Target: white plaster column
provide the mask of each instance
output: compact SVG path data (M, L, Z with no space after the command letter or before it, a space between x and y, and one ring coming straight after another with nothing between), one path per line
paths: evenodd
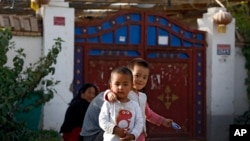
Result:
M227 29L226 33L219 33L217 30L217 24L213 20L213 15L220 10L226 10L222 8L209 8L207 12L203 16L203 18L197 20L199 28L199 30L203 30L207 32L207 41L208 45L207 50L207 141L229 141L229 125L233 123L234 113L234 93L235 87L234 83L235 77L234 69L235 59L235 20L233 19L231 23L227 25Z
M69 7L69 2L65 2L64 0L50 0L48 4L48 6L55 7Z
M54 96L52 100L45 104L43 112L43 129L50 129L54 130L59 131L61 125L64 119L65 112L67 108L69 103L73 96L69 88L73 79L73 71L74 41L74 9L66 6L62 2L58 2L58 5L51 5L51 1L48 5L43 5L41 9L41 13L43 18L43 43L44 53L46 54L51 47L54 43L54 39L60 37L65 42L62 42L62 50L59 55L57 59L57 63L55 66L55 73L53 77L55 80L59 80L60 82L55 88L57 92Z

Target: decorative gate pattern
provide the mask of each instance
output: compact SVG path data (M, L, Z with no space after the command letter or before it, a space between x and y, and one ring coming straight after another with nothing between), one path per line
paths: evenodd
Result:
M101 91L108 88L108 82L110 71L115 67L127 64L132 58L141 57L145 59L150 63L151 67L150 75L146 89L145 89L148 96L148 103L153 110L161 115L171 118L181 125L182 129L177 132L171 128L159 127L148 123L148 140L164 140L169 139L178 140L182 139L189 140L187 139L205 140L206 132L206 123L205 119L206 115L205 107L206 87L205 79L206 57L206 50L205 33L201 31L192 30L184 27L161 14L157 14L144 12L132 12L125 11L109 17L105 20L92 23L77 22L75 30L75 62L74 85L74 90L78 89L83 82L92 82L99 86Z

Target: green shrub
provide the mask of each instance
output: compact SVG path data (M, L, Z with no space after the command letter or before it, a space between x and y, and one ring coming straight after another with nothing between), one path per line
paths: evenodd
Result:
M57 91L52 87L56 85L60 82L46 76L53 76L55 71L54 63L56 65L56 59L61 50L61 44L63 41L59 38L55 39L55 42L51 49L48 52L46 56L42 57L36 62L26 67L24 64L26 55L23 48L16 50L13 42L11 42L12 36L10 29L0 28L0 141L20 141L27 136L27 138L32 136L27 135L31 132L26 126L26 122L17 120L16 115L17 113L28 112L36 107L40 106L47 102L53 98L53 94ZM6 66L8 60L7 53L9 51L15 51L15 55L12 61L14 67ZM38 97L31 103L27 104L23 104L26 99L32 98L33 97Z
M247 111L243 113L244 114L240 116L235 118L234 121L235 124L246 124L250 125L250 22L249 24L250 16L249 7L247 2L242 1L239 5L236 5L228 6L229 10L232 14L236 21L236 31L237 31L241 34L244 39L244 45L242 49L242 53L244 56L246 61L245 66L245 67L247 71L247 77L245 80L245 84L247 88L246 93L247 91L248 105L249 106Z

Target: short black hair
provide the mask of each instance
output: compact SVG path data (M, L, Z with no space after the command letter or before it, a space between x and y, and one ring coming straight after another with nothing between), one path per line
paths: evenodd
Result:
M110 79L110 83L111 81L112 75L115 73L129 75L131 78L131 82L133 82L133 75L130 69L124 66L122 66L117 68L116 68L111 71Z

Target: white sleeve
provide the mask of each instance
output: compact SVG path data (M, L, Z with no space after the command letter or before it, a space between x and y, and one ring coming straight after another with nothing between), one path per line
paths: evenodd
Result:
M111 134L113 133L113 130L115 126L115 123L112 122L110 113L109 112L110 107L110 103L105 101L104 102L101 109L99 116L99 124L100 126L106 133Z
M140 107L138 103L134 102L135 114L136 112L135 117L135 125L131 132L131 134L132 134L135 136L135 140L139 137L143 130L143 124L144 126L143 122L143 118L142 113Z

